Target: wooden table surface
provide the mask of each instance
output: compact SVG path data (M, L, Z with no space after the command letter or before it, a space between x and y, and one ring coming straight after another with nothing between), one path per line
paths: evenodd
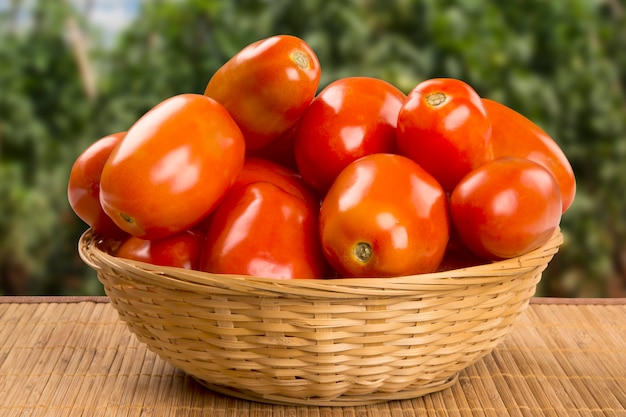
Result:
M0 416L284 416L324 417L391 416L403 417L424 416L626 416L626 299L565 299L533 298L528 308L518 319L511 333L489 354L460 373L458 382L450 388L418 398L364 406L330 407L270 405L233 398L212 392L152 353L129 332L105 297L0 297Z

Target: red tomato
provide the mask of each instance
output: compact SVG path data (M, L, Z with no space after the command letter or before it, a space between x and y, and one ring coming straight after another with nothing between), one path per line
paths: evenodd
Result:
M213 273L238 274L283 279L322 278L326 270L326 263L322 254L318 236L317 209L310 206L302 199L269 182L254 182L244 186L234 187L220 204L212 216L207 235L201 266L202 270Z
M115 254L118 257L152 264L162 266L177 267L192 270L199 270L199 263L200 253L203 241L202 235L191 231L185 231L180 233L156 240L146 240L131 236L122 243Z
M383 277L409 275L434 271L441 261L449 238L449 223L446 195L437 181L417 164L409 159L399 155L389 154L373 154L361 158L348 165L339 175L329 190L322 204L320 215L320 233L323 250L328 262L343 277Z
M323 196L342 169L357 158L374 153L394 153L396 149L396 127L399 111L406 97L399 89L385 81L379 79L366 77L348 77L334 81L321 91L308 108L299 123L294 146L294 150L298 169L305 181Z
M451 227L449 240L442 260L437 269L438 272L464 268L474 266L480 265L485 263L485 259L479 257L468 249L461 239L454 227Z
M248 151L254 151L266 146L287 132L300 118L316 94L321 74L318 58L308 44L298 37L286 35L279 35L252 43L243 49L223 65L212 77L206 87L204 94L222 103L240 127L244 135Z
M233 187L244 186L256 182L269 182L294 195L302 199L313 208L318 209L320 202L313 190L304 182L298 173L274 162L260 158L249 157L245 160L244 165Z
M295 134L296 134L298 123L291 128L291 129L268 145L255 151L248 152L247 155L250 157L260 158L272 161L292 170L297 171L297 166L294 151Z
M113 149L125 136L126 132L119 132L100 139L93 143L78 156L71 169L68 184L68 200L71 207L77 216L91 227L94 232L105 238L120 239L126 235L103 210L99 199L100 191L100 181L103 168Z
M561 198L558 186L553 176L542 166L527 159L515 157L504 157L489 162L471 172L460 182L453 192L450 199L450 209L452 221L462 240L469 249L477 255L485 259L494 260L516 257L538 248L550 239L560 223L561 215Z
M450 192L454 187L467 173L493 158L491 143L491 125L478 93L466 83L460 80L449 78L438 78L425 81L419 84L410 92L399 113L397 131L399 153L410 158L419 164L439 181L445 191Z
M492 125L492 141L494 157L515 156L532 160L542 165L553 174L559 186L562 200L562 213L566 212L574 200L576 191L576 182L573 170L566 156L556 142L543 130L536 124L511 108L495 101L483 98L482 101Z
M226 110L214 100L203 95L193 94L182 94L167 99L149 111L130 128L125 138L113 151L102 171L100 199L105 212L125 231L143 239L153 240L181 232L190 228L211 212L237 178L244 162L245 144L241 132Z

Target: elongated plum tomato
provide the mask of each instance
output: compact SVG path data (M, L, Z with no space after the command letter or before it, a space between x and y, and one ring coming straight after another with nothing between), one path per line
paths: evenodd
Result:
M215 99L225 107L240 127L245 137L247 151L255 151L266 146L286 133L300 118L316 94L321 74L320 64L316 55L307 43L298 37L287 35L278 35L252 43L241 50L214 73L206 86L204 94Z
M100 193L100 181L103 168L112 151L125 135L125 131L103 137L90 145L77 157L71 169L68 182L68 200L71 207L77 216L91 227L95 233L105 238L120 239L127 236L104 211L101 205L99 197Z
M343 277L383 277L409 275L434 271L442 260L449 237L449 221L446 195L438 182L415 162L403 156L392 154L372 154L361 158L351 163L340 173L323 200L320 213L320 233L323 251L330 265Z
M540 164L553 174L560 189L562 201L562 213L566 212L574 201L576 190L576 179L572 168L566 156L555 140L536 124L521 114L507 106L493 100L483 98L482 101L492 125L492 143L495 158L507 156L516 156L532 160Z
M133 236L131 236L122 243L115 254L118 257L163 266L175 267L192 270L199 270L199 262L202 245L204 240L202 235L194 231L189 230L159 239L151 240L146 240Z
M100 200L105 211L120 227L131 235L150 240L165 237L191 228L212 211L237 178L244 162L245 144L240 130L223 106L207 96L196 94L181 94L165 100L142 116L128 131L126 136L114 150L104 166L101 179Z
M396 128L399 111L406 97L399 89L385 81L376 78L364 77L347 77L336 80L323 89L315 98L299 122L294 145L294 151L299 172L307 183L317 191L320 196L324 195L341 170L351 162L363 156L374 153L396 153Z
M255 182L232 188L212 215L202 256L201 269L213 273L238 274L281 279L323 278L326 269L326 263L322 254L318 236L317 207L312 207L304 200L269 182Z
M558 227L561 217L561 198L559 188L552 174L540 164L523 158L515 157L502 157L487 163L468 174L457 186L450 196L450 213L455 228L468 249L482 258L490 260L497 260L516 257L538 248L549 240Z
M245 161L242 169L233 187L244 186L256 182L269 182L279 187L293 195L300 198L315 209L319 209L320 201L316 194L303 180L299 173L275 162L261 158L253 157L248 157Z
M467 173L494 158L491 143L491 125L478 93L470 86L461 80L450 78L436 78L421 82L410 92L398 115L397 138L399 153L415 161L438 180L446 192L451 192L455 186Z

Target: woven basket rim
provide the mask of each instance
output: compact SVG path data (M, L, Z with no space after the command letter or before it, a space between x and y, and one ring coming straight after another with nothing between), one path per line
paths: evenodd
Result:
M435 285L437 290L457 290L462 287L500 281L524 271L547 265L548 261L555 255L563 241L562 231L558 227L551 238L543 246L518 257L471 267L423 274L383 278L336 278L283 280L279 279L229 274L218 274L172 267L166 267L115 257L100 247L112 244L104 241L89 228L83 233L79 241L79 255L85 263L95 270L110 269L120 271L131 271L135 281L139 280L146 284L167 281L168 285L178 286L199 291L218 288L231 293L236 292L259 296L275 295L280 294L297 297L317 295L323 297L360 298L364 296L379 296L407 294L432 289Z

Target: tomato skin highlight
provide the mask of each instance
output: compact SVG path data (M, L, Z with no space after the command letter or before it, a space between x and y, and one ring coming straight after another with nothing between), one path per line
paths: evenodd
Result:
M71 169L68 181L68 187L67 191L69 204L77 216L87 224L95 233L104 238L119 239L126 237L126 233L120 229L104 211L100 202L100 182L103 168L112 151L127 133L125 131L112 134L99 139L86 148L76 159Z
M370 77L346 77L334 81L327 86L317 95L300 120L296 134L294 149L297 167L305 182L323 196L337 176L349 163L363 156L374 153L396 153L396 128L399 111L406 97L398 88L383 80Z
M538 163L520 157L502 157L487 163L468 174L457 186L450 197L450 212L453 223L464 244L476 255L487 260L498 260L516 257L538 248L549 240L558 227L561 219L561 195L556 181L550 172Z
M191 270L195 270L199 269L199 265L200 253L204 239L202 235L193 231L183 231L183 232L160 239L154 240L146 240L133 236L128 237L120 246L114 255L118 257L162 266L175 267Z
M507 156L515 156L532 160L542 165L553 174L559 186L562 199L562 213L566 212L574 201L576 190L576 179L572 168L566 156L555 140L536 124L518 112L503 104L483 97L482 101L492 125L492 142L495 158Z
M410 92L399 113L397 131L397 138L399 153L415 161L438 180L446 192L451 192L455 186L468 172L493 159L493 151L491 143L491 124L477 92L465 82L451 78L435 78L421 82Z
M300 38L289 35L277 35L252 43L244 48L229 60L213 74L205 89L204 94L215 99L225 107L242 130L248 152L255 151L267 146L286 133L294 126L315 96L321 76L321 70L319 60L308 44Z
M434 271L442 260L449 237L450 227L446 195L437 181L417 164L408 158L393 154L371 154L352 162L340 173L323 200L320 215L320 237L325 255L330 265L343 277L384 277L408 275Z
M323 278L327 268L318 238L317 207L269 182L254 182L232 188L211 217L201 261L201 270L213 273L236 274L281 279L308 279Z
M245 152L245 144L241 131L224 108L214 100L200 94L181 94L165 100L146 113L128 131L125 137L112 152L103 169L101 180L100 200L104 210L120 228L132 235L149 240L161 238L178 233L191 228L211 212L235 181L243 165Z

